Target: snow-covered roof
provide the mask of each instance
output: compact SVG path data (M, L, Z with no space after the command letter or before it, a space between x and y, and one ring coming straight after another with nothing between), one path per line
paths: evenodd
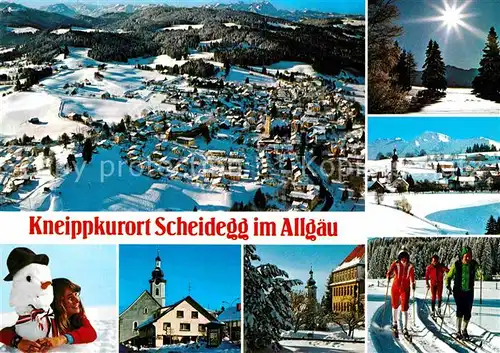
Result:
M344 260L337 268L335 268L333 272L335 272L355 266L359 264L364 264L365 262L365 246L363 245L358 245Z

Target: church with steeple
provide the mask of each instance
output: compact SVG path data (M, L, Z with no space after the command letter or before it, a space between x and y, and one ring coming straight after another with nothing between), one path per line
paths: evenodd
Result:
M157 256L155 259L155 267L152 273L152 277L149 281L150 285L150 293L155 300L162 306L165 306L166 302L166 282L167 282L164 278L164 274L161 268L161 260L160 255L158 250Z
M167 344L195 341L202 337L207 337L207 327L223 330L224 323L218 321L214 314L206 310L189 295L174 303L167 304L167 282L163 269L159 250L158 249L149 283L149 290L145 290L119 315L119 342L132 346L157 347Z
M312 266L310 272L309 270L310 277L306 283L306 286L305 286L307 293L307 295L309 299L314 301L317 302L317 288L315 279L313 277L314 272L313 274Z

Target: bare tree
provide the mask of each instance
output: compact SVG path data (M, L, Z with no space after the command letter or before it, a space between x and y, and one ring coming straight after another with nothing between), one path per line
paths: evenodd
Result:
M354 330L363 327L365 322L365 317L364 308L362 304L355 305L354 301L351 299L346 299L345 302L348 303L348 310L341 312L334 312L331 317L331 321L339 326L345 334L349 337L354 338Z
M293 324L294 332L297 332L306 322L308 315L308 301L307 294L303 291L295 291L291 293L291 300L292 312Z

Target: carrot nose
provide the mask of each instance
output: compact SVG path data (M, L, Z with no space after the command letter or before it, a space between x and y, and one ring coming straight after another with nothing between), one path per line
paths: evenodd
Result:
M53 283L50 281L45 281L47 282L42 282L41 284L41 288L44 290Z

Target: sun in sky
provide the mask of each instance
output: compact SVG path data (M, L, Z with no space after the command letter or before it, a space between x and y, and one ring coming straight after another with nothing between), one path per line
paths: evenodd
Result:
M467 31L475 35L480 38L484 38L485 34L480 30L466 21L468 19L477 15L473 13L468 8L472 1L473 0L462 1L459 5L458 0L443 0L441 4L430 4L436 11L436 15L428 17L418 18L409 22L420 23L425 23L427 22L438 23L439 25L436 31L445 30L446 32L445 40L446 42L453 36L458 36L459 38L463 38L463 30Z

